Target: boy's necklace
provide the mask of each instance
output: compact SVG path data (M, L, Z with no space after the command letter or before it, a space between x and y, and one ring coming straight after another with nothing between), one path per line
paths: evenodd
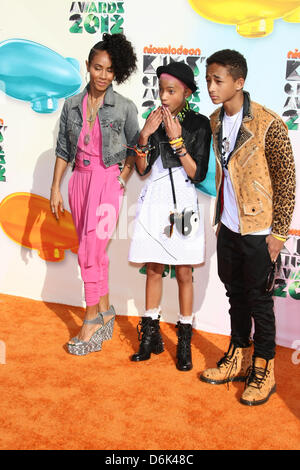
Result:
M242 107L239 112L238 112L233 124L227 136L225 135L222 140L222 149L223 147L222 158L224 162L224 160L225 154L229 152L231 143L230 141L230 137L232 133L235 128L240 116L242 111L243 111L243 107ZM224 116L223 119L223 136L225 132L226 131L225 127Z

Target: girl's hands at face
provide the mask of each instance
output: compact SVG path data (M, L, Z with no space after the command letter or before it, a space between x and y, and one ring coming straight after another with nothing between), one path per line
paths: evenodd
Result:
M148 117L142 130L141 134L148 138L151 135L157 130L161 123L163 119L162 112L162 108L160 107L155 110L152 111Z
M182 134L182 129L179 121L177 117L173 118L172 114L168 108L162 108L162 114L166 132L170 140L180 137Z

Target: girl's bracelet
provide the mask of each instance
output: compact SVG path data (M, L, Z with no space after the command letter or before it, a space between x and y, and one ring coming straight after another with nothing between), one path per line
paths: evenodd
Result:
M169 140L169 143L173 151L173 153L178 155L178 152L181 152L184 147L184 141L182 137L182 136L179 137L172 140Z
M149 153L154 147L151 147L149 143L145 144L147 145L139 145L137 144L132 147L131 146L123 145L126 148L134 151L137 157L142 157L147 158L147 157Z
M169 141L170 145L171 145L175 144L179 142L183 142L183 140L182 136L178 136L180 137L177 137L173 139L169 139Z
M140 157L147 158L147 157L149 153L154 147L151 147L149 143L148 144L143 146L135 145L133 148L133 149L138 157Z

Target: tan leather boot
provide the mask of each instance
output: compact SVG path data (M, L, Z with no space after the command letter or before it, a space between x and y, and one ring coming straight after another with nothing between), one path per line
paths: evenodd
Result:
M212 384L223 384L228 382L241 381L246 381L247 372L251 364L251 345L245 348L235 347L231 342L229 348L225 355L217 364L217 368L213 368L207 369L201 374L200 379L205 382Z
M249 377L247 378L245 390L240 400L243 404L251 406L260 405L268 401L270 397L276 390L276 386L274 374L274 358L268 361L262 358L256 357L253 362L253 365L250 371Z

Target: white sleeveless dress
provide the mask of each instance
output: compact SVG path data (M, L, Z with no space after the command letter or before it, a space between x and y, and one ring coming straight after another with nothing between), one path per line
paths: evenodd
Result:
M202 206L198 204L197 192L194 185L188 177L183 167L172 168L172 172L175 189L177 208L179 214L186 210L184 218L185 224L184 232L186 236L182 234L182 220L177 220L173 227L173 232L170 237L170 213L174 211L174 205L171 182L168 169L163 168L161 157L159 156L153 165L146 183L141 192L139 197L133 236L129 252L129 262L142 263L152 262L171 265L196 265L204 262L204 211Z

